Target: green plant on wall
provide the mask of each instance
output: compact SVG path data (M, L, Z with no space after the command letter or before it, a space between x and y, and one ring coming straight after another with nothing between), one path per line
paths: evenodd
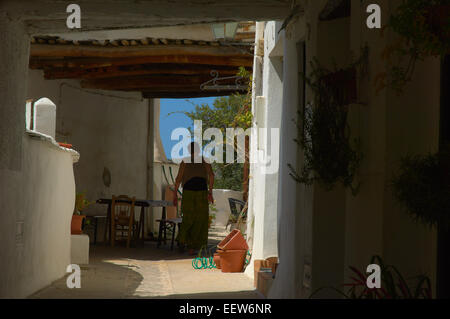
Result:
M391 17L388 24L385 29L391 29L400 36L396 41L386 46L382 54L382 59L388 62L388 67L387 71L378 73L375 78L375 85L378 92L387 87L391 88L400 94L405 86L411 80L414 73L417 62L423 60L428 57L438 57L450 53L450 0L404 0Z
M352 138L347 119L349 104L357 102L357 91L356 86L357 78L362 78L365 74L368 52L367 46L362 51L361 57L346 68L332 71L325 68L316 60L311 62L312 71L309 77L305 77L306 82L313 92L314 101L306 106L305 110L297 112L300 119L296 121L299 132L299 138L294 141L304 150L304 163L300 173L289 163L290 174L293 179L299 183L310 185L317 181L326 189L330 190L338 183L350 189L355 196L358 192L359 184L355 185L355 178L363 155L361 151L360 138Z
M398 174L392 180L393 195L403 206L413 219L426 225L433 226L439 225L450 228L450 155L449 146L443 150L435 154L425 155L407 156L402 158Z

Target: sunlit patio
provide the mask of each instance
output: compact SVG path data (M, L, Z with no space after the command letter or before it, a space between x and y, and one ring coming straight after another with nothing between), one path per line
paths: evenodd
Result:
M133 247L128 249L123 245L118 245L114 247L100 243L91 246L89 264L81 267L81 288L67 288L67 276L54 282L49 286L39 291L30 298L133 298L260 298L261 296L253 286L253 281L243 273L223 273L217 269L206 269L197 270L192 267L192 259L197 256L191 256L186 252L181 252L177 249L171 251L169 245L158 247L156 241L147 241L144 246ZM210 230L208 246L212 247L225 237L226 232L224 227L214 227Z

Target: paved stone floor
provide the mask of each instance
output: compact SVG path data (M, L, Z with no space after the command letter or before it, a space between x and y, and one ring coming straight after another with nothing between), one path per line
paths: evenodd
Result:
M31 296L30 298L261 298L260 294L254 289L252 280L242 273L223 273L218 269L194 270L191 263L193 257L176 249L170 251L169 245L156 248L156 242L146 242L144 246L132 247L128 249L123 246L110 247L100 244L90 246L90 265L81 265L81 289L69 289L66 285L66 277L60 279ZM209 246L215 246L226 234L222 228L215 228L210 231Z

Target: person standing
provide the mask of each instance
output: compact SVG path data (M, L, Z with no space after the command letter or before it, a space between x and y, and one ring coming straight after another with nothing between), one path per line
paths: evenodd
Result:
M178 203L177 191L181 184L182 188L182 195L181 210L183 214L183 218L178 237L178 241L182 248L185 246L189 249L189 253L193 254L203 246L207 245L208 235L209 207L208 202L214 203L212 192L214 183L214 174L211 165L204 160L203 156L200 156L200 150L199 146L196 142L192 142L189 146L189 150L191 154L190 158L181 162L175 182L173 203L176 207Z

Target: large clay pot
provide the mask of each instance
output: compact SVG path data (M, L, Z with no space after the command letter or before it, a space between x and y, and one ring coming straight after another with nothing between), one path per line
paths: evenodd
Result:
M231 230L230 234L225 237L225 239L220 242L217 246L219 249L224 250L243 250L247 251L249 248L247 243L240 230L236 229L232 231Z
M245 261L245 257L247 253L247 250L226 250L219 253L220 257L220 265L222 272L228 273L241 272L243 271L243 269Z
M72 214L71 229L71 234L82 234L82 233L84 226L84 221L86 217L87 216L82 215L78 215L74 214L73 216Z

